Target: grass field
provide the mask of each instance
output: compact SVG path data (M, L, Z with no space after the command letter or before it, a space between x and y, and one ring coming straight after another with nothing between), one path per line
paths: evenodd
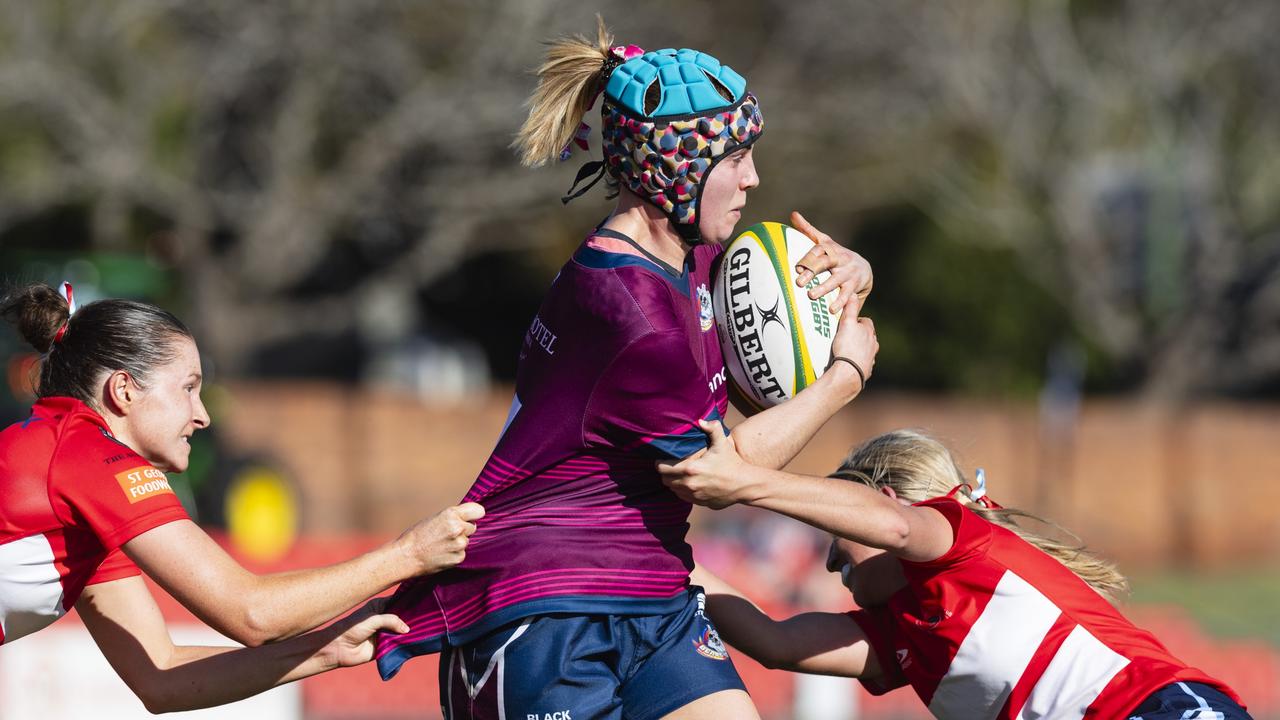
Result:
M1208 633L1221 637L1261 639L1280 649L1280 568L1256 568L1247 570L1206 573L1175 572L1135 575L1130 578L1133 591L1130 604L1176 605L1187 609Z

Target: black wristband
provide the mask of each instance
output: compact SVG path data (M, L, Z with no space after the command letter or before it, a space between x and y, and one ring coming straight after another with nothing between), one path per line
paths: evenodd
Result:
M853 367L859 376L860 382L859 393L866 386L866 376L862 368L856 362L849 358L842 356L833 355L826 369L830 369L836 362L843 362L847 363Z

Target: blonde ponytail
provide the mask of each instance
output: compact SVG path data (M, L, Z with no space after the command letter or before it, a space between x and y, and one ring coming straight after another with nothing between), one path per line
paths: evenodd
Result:
M1087 550L1082 540L1072 532L1053 522L1029 513L1012 508L987 508L958 494L966 506L988 521L1006 528L1060 562L1111 602L1115 604L1129 594L1129 586L1127 580L1117 569L1113 563ZM1018 524L1015 518L1022 518L1054 528L1070 540L1065 542L1037 533Z
M832 476L861 482L873 488L892 487L897 496L911 502L917 502L946 495L965 483L965 476L946 446L926 434L910 430L899 430L875 437L853 450L841 466ZM1078 537L1054 523L1013 508L987 507L963 491L953 495L967 507L988 521L1007 529L1057 560L1113 604L1128 594L1128 582L1113 563L1088 551ZM1033 521L1056 529L1071 540L1064 542L1024 527L1017 522L1019 518Z
M572 140L580 122L604 80L604 66L614 39L598 14L597 40L594 44L580 35L551 42L544 62L537 70L539 83L528 103L529 115L512 144L525 166L534 167L559 158L561 150Z

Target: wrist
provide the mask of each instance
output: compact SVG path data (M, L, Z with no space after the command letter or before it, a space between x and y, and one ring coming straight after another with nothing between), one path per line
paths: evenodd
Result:
M303 677L330 671L341 666L338 648L336 646L336 638L330 639L323 637L324 631L313 631L294 639L302 644L301 650L305 655L305 659L299 664Z
M829 390L846 403L858 396L862 390L864 385L863 375L856 370L851 362L833 360L816 383L821 383L825 381L830 384Z
M767 499L769 492L769 470L746 463L742 463L741 468L742 485L731 497L734 503L749 506L755 506Z
M326 644L319 649L314 656L317 662L320 673L327 672L342 667L339 656L338 648L334 647L336 640Z
M381 564L388 569L387 585L399 583L422 574L427 570L415 551L414 544L408 539L408 533L404 533L382 548L385 556Z

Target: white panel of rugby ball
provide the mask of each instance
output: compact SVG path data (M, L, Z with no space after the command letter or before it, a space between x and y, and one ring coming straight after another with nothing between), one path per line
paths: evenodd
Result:
M770 407L790 398L816 380L824 372L831 355L831 345L838 319L827 307L834 294L813 301L806 291L825 280L830 273L822 272L804 288L797 287L795 265L815 246L811 238L782 223L767 222L748 227L726 247L713 287L713 305L726 367L737 395L758 409Z

